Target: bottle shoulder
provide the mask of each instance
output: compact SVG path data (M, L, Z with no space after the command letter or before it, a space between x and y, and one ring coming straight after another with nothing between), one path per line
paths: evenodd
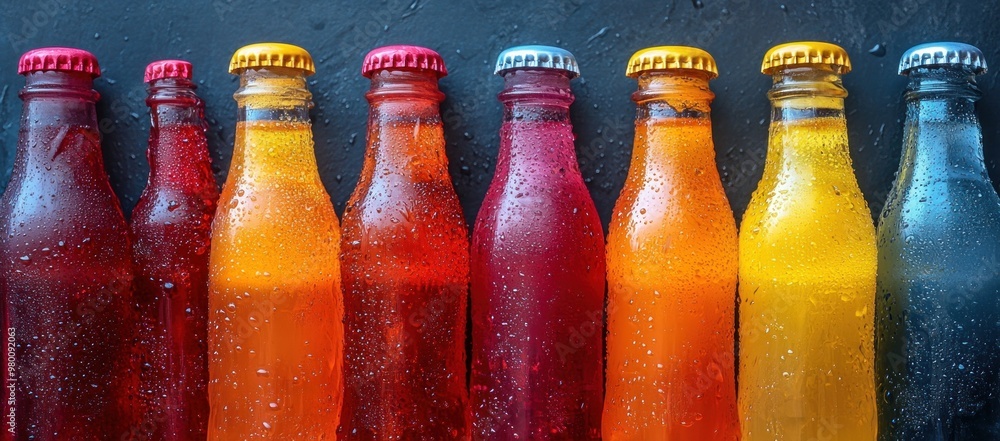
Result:
M956 192L942 192L909 194L905 193L891 196L879 217L879 235L882 240L901 237L919 237L935 242L963 241L971 238L988 240L992 238L1000 243L1000 199L995 192L963 191Z
M776 178L764 176L753 193L744 215L744 222L777 222L791 226L802 222L835 223L846 221L868 225L872 223L872 216L867 203L853 174L833 177L817 177L813 175L799 175L795 173L783 173Z
M0 221L10 225L20 224L31 225L69 225L75 227L105 229L112 231L125 229L125 219L117 196L112 190L108 181L96 182L91 185L68 185L55 179L31 179L23 180L15 178L11 180L10 184L0 199Z
M749 276L770 277L785 273L803 280L822 281L833 267L846 274L851 273L856 277L874 273L876 260L875 225L866 202L859 191L848 193L827 184L794 191L784 191L780 185L771 191L755 193L740 225L739 248L741 272Z
M131 239L128 226L116 197L84 199L63 199L64 195L41 197L34 195L19 196L9 188L0 202L0 257L3 265L21 263L24 277L31 278L84 282L99 279L131 277Z
M735 219L727 197L721 190L721 185L718 191L710 191L706 189L669 189L657 186L645 186L637 191L623 190L613 209L609 229L609 243L613 240L623 240L632 241L644 238L683 236L687 238L698 238L709 239L718 235L727 236L731 232L734 239L736 235Z
M184 189L153 189L147 186L141 195L132 212L130 224L133 232L144 229L169 227L178 231L182 231L192 224L201 225L207 217L210 223L215 212L219 195L217 190L213 187L195 191Z
M605 239L601 221L593 202L587 194L587 198L563 199L534 198L525 196L486 200L477 215L472 234L473 250L497 256L501 254L530 255L545 255L551 253L566 256L574 254L600 256L603 263Z
M515 182L499 183L495 181L489 188L478 213L477 218L489 219L493 222L518 219L530 223L535 219L544 222L562 222L570 218L579 221L598 219L596 206L581 178L578 184L565 182L551 182L543 183ZM529 228L546 228L542 226L525 225Z
M298 283L306 285L339 279L340 226L331 202L324 192L313 191L307 197L286 195L268 191L228 195L225 191L211 226L212 232L210 263L214 280L224 280L226 284L249 284L255 286L271 286Z
M404 187L381 188L377 186L366 189L357 189L345 208L342 223L345 235L359 233L363 230L368 235L375 233L392 235L396 232L411 230L422 230L426 231L459 229L467 230L463 211L456 192L450 185L419 185Z

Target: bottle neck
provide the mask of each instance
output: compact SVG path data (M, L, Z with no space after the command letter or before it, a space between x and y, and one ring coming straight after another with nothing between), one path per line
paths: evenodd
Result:
M199 185L208 182L214 183L209 163L206 135L207 126L204 119L204 103L195 93L196 86L190 80L177 78L153 80L148 87L149 94L145 102L150 107L151 125L147 155L150 167L150 182L153 187Z
M304 71L297 69L278 67L247 69L240 74L240 87L234 95L239 109L238 122L267 122L310 123L309 109L313 106Z
M633 153L633 168L653 169L664 171L676 164L702 163L707 159L714 161L714 151L711 133L710 105L715 96L709 87L710 76L707 72L692 70L673 70L669 71L652 71L641 74L638 79L638 89L631 97L637 103L636 136Z
M573 142L574 138L569 108L574 99L570 86L570 77L563 72L550 70L515 70L504 74L505 89L497 96L504 106L504 113L498 160L498 171L514 169L537 170L536 164L549 169L578 170Z
M768 153L771 175L765 169L765 178L777 179L779 170L794 170L794 173L780 175L816 178L820 176L836 180L854 179L849 152L844 104L847 93L837 72L823 67L797 67L779 71L773 76L774 82L768 95L772 103L772 115Z
M554 70L540 70L515 70L507 72L504 76L505 84L504 90L498 95L499 100L506 106L505 121L520 118L511 115L511 110L526 110L530 113L538 109L545 109L553 111L562 111L568 121L568 110L574 99L570 85L570 76L566 73Z
M298 69L275 67L244 70L240 76L241 86L234 95L238 105L238 120L233 162L237 174L253 182L295 182L312 185L318 182L318 171L313 145L309 110L312 106L311 95L307 88L305 72Z
M99 94L93 90L93 78L86 73L45 71L26 74L26 86L18 93L23 101L20 139L17 151L17 167L37 168L42 167L52 173L63 172L77 174L92 173L96 176L104 174L95 103L99 98ZM101 166L93 167L93 163Z
M414 182L448 180L444 135L439 106L444 97L438 88L438 78L436 73L428 71L381 70L371 76L371 87L366 96L370 104L366 158L361 180L368 181L381 178Z
M773 84L768 94L772 104L772 124L793 123L820 118L844 119L844 100L847 94L839 74L829 69L820 67L799 67L778 71L773 77Z
M904 129L904 145L900 168L900 179L908 179L915 174L924 174L938 179L958 173L967 174L974 179L988 179L983 156L982 131L975 110L975 103L981 95L973 73L964 68L917 68L909 72L909 82L906 92L907 111Z
M204 125L204 103L195 92L196 86L189 80L177 78L168 78L151 81L147 89L149 94L146 100L147 105L151 111L151 124L153 128L177 125Z

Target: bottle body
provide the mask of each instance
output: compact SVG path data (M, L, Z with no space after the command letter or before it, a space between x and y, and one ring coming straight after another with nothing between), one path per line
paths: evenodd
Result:
M371 103L367 154L358 187L347 204L343 222L342 258L345 304L345 398L339 436L343 439L372 440L437 440L469 439L469 408L466 384L465 347L469 260L468 229L448 172L443 127L437 104L443 96L437 89L437 76L432 72L385 71L375 74L368 98ZM399 88L406 88L401 95L392 95Z
M48 71L28 74L28 84L21 94L25 103L12 179L0 202L0 259L6 308L8 352L13 344L15 366L5 369L5 379L14 386L13 397L5 387L7 410L3 440L115 440L129 430L136 390L134 342L135 334L132 301L132 266L127 225L104 169L91 80L86 74Z
M208 374L207 357L208 273L212 222L219 194L210 165L202 103L195 94L191 82L179 79L160 79L151 84L148 102L151 108L152 124L147 155L151 169L149 181L138 201L131 218L131 226L136 277L136 302L139 314L139 343L141 350L140 390L141 430L145 439L171 441L202 439L206 436L209 409L207 391Z
M599 439L603 388L602 355L602 329L605 277L603 233L596 209L584 184L576 160L568 108L571 98L568 77L549 72L516 71L507 74L508 89L500 96L506 107L496 174L479 213L473 235L471 277L473 334L472 390L474 438L486 440L531 439L542 440ZM521 100L513 89L523 87L528 96ZM534 98L536 88L545 89Z
M255 439L291 439L312 440L333 439L338 422L341 396L341 369L343 348L342 305L338 256L340 236L339 224L329 198L319 178L308 115L309 97L302 74L290 68L247 69L241 77L242 86L236 97L242 111L237 126L232 169L223 190L212 228L209 287L210 440Z
M1000 383L1000 355L994 350L1000 342L1000 304L1000 199L990 183L983 160L982 134L973 104L979 95L969 72L953 69L943 75L925 70L911 73L901 168L880 218L878 234L879 256L876 373L879 396L879 439L890 440L994 439L1000 437L1000 397L995 393Z
M737 265L737 228L715 164L709 105L712 96L705 76L694 78L656 72L639 77L640 89L634 96L639 105L632 165L612 217L608 238L608 387L604 410L603 428L605 440L676 440L695 439L732 440L739 439L736 402L734 336Z
M873 440L876 434L873 365L873 318L876 266L874 227L851 166L843 106L844 92L836 75L808 67L801 72L791 73L772 89L773 112L765 173L749 204L741 226L739 248L740 312L739 335L739 403L744 439L806 440L810 439Z

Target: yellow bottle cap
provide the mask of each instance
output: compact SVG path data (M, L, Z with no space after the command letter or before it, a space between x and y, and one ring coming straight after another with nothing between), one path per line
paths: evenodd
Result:
M626 69L626 76L634 78L647 71L660 70L686 69L703 71L710 73L710 79L718 76L717 66L713 57L707 52L699 48L684 46L658 46L642 49L631 56Z
M828 66L842 75L851 71L851 64L847 52L842 48L834 44L823 42L806 41L782 44L771 48L764 57L761 69L762 73L772 75L777 69L800 66Z
M229 70L230 74L238 74L249 68L268 67L283 67L304 70L308 76L315 73L314 63L310 54L303 48L293 45L281 43L258 43L245 46L236 51L231 60Z

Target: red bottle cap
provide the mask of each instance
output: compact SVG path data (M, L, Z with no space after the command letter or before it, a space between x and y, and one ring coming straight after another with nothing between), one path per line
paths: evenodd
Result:
M404 45L396 45L377 48L368 53L364 60L361 74L369 79L375 71L386 69L399 69L430 70L437 73L438 78L448 75L442 56L435 51L424 47Z
M146 68L144 78L144 82L148 83L155 80L167 78L180 78L190 80L192 79L192 66L189 62L181 60L160 60L150 63Z
M100 76L100 69L96 57L91 53L81 49L62 47L49 47L31 50L21 56L18 66L18 73L22 75L34 72L44 71L82 72L96 77Z

